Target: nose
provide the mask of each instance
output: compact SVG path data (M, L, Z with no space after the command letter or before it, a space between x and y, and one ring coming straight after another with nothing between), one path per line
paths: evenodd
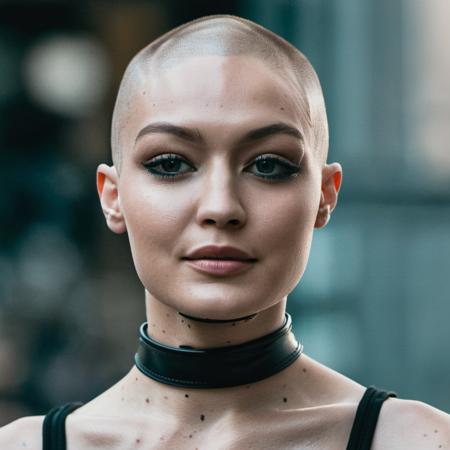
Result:
M197 221L201 226L210 225L215 225L221 228L226 227L239 228L243 226L246 221L246 212L241 202L238 190L238 184L236 179L233 179L230 168L224 168L225 164L219 163L206 174L201 186L198 202L197 213Z

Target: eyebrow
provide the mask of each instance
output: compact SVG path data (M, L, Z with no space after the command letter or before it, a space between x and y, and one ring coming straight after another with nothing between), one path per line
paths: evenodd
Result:
M176 125L166 122L156 122L148 125L141 129L136 138L135 143L144 135L157 133L168 134L187 141L195 143L204 143L204 139L197 128L192 129L187 127ZM281 134L292 136L304 142L303 134L296 128L283 122L278 122L248 131L236 144L241 145L246 144L269 137L274 135Z

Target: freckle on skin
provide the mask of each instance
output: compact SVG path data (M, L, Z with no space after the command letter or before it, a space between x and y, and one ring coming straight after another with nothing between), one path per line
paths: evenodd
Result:
M166 396L164 396L164 399L167 400L169 398Z
M233 321L232 326L236 326L236 322L235 324Z
M140 439L136 439L136 443L140 443Z
M136 376L135 381L138 381L138 378Z
M438 433L438 430L436 429L435 428L434 433Z
M187 328L191 328L191 325L190 324L186 325L189 327Z
M284 107L280 107L280 110L284 111Z
M303 372L306 373L307 371L307 369L305 368L303 368Z
M163 331L161 332L165 334L167 332L165 330L161 330Z
M191 433L189 436L189 438L192 438L193 437Z
M146 400L146 403L149 403L149 398L146 398L145 402Z

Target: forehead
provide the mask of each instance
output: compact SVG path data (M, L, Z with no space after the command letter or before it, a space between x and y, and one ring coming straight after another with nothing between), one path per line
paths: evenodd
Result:
M307 106L305 96L289 65L278 71L260 59L246 55L238 56L209 56L191 57L165 68L149 67L141 73L141 82L133 104L134 119L130 123L134 129L145 126L148 121L161 120L183 124L200 122L196 125L215 123L225 124L281 120L286 121L300 128L303 134L307 134L306 123Z

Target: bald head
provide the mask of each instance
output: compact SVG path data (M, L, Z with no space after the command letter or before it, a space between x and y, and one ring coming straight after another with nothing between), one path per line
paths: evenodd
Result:
M265 63L283 77L300 96L303 113L309 133L311 146L321 164L326 162L328 147L328 126L323 96L319 80L312 66L302 53L282 38L254 22L231 15L216 15L201 18L182 25L166 33L151 43L136 54L127 67L120 85L113 113L111 135L111 142L113 163L120 173L122 156L128 144L122 139L133 108L133 104L147 80L193 57L210 56L244 56L257 58Z

